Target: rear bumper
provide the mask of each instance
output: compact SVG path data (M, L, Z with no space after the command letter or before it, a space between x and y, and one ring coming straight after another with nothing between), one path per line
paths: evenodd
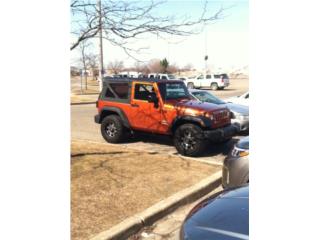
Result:
M234 124L231 124L225 127L211 130L205 130L204 133L204 137L212 141L219 141L230 138L238 133L240 129L238 128L240 127Z
M98 114L94 116L94 119L95 123L101 124L99 123L101 123L100 120L100 114Z

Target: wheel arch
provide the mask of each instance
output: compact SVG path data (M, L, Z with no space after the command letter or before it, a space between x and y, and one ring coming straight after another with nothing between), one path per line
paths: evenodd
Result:
M210 126L210 121L207 119L203 117L189 116L184 116L182 117L178 117L173 121L171 129L171 132L174 133L178 127L184 124L191 123L189 124L194 124L198 126L203 129L209 128Z
M101 109L99 123L101 123L103 119L107 116L112 115L114 114L119 116L120 117L122 122L125 127L130 128L130 125L127 117L125 113L120 109L116 107L105 107Z

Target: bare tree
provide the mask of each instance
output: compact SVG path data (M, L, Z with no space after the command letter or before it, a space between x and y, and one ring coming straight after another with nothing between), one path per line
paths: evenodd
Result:
M87 73L88 67L88 55L87 51L91 44L92 43L90 43L86 41L82 41L79 46L80 51L81 55L80 56L80 60L82 64L82 68L81 81L81 93L82 91L82 79L83 75L85 79L85 88L87 91L87 79L88 71Z
M123 61L115 60L111 62L110 61L107 67L113 74L117 74L123 70L124 68L124 66Z
M182 69L184 71L191 71L193 69L193 65L190 63L186 64Z
M161 15L156 12L160 5L164 4L166 1L138 1L120 0L116 1L112 0L102 0L102 17L101 26L104 32L103 38L107 40L112 44L121 48L131 57L133 52L138 52L142 49L133 49L129 47L130 41L139 37L147 33L163 38L167 35L184 36L188 36L200 33L204 24L213 23L222 18L222 14L226 8L222 7L212 14L207 11L208 0L203 2L203 9L199 16L195 18L191 18L190 16L178 17L175 15L169 15L165 16ZM98 34L100 25L99 20L99 13L94 0L71 0L72 24L72 32L75 38L70 47L71 51L75 48L83 41L94 37Z
M98 55L96 54L90 53L87 55L88 65L89 66L92 73L92 79L95 80L93 79L97 80L97 76L99 75L98 62Z
M148 68L151 73L161 73L163 68L162 67L160 63L161 60L159 59L153 59L151 60L150 60L148 64Z

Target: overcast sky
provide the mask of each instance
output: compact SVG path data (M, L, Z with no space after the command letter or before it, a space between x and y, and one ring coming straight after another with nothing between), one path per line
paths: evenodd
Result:
M209 67L227 69L233 67L238 68L248 65L249 59L249 10L248 1L241 0L235 1L212 1L208 0L208 11L214 13L219 9L221 5L226 7L233 6L224 13L225 17L214 24L206 27L201 34L183 38L170 36L166 40L158 39L154 36L146 35L142 38L131 45L136 48L147 47L143 54L135 55L139 59L145 61L155 58L162 59L166 57L170 63L177 63L180 67L190 63L196 68L201 70L204 66L204 57L206 53L209 57L208 62ZM203 6L202 1L191 0L187 1L170 0L157 9L157 14L183 16L187 15L193 17L199 16ZM116 47L104 40L104 62L106 67L109 61L118 60L123 60L125 66L128 67L133 65L135 61L126 55L121 48ZM71 53L71 65L78 65L79 53L79 49L74 49ZM97 46L97 39L94 39L91 51L98 53Z

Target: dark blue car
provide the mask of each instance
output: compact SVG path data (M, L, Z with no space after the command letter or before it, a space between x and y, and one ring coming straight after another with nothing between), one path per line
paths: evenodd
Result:
M180 232L180 240L244 240L249 239L249 185L247 185L239 188L227 189L201 202L193 208L185 220Z

